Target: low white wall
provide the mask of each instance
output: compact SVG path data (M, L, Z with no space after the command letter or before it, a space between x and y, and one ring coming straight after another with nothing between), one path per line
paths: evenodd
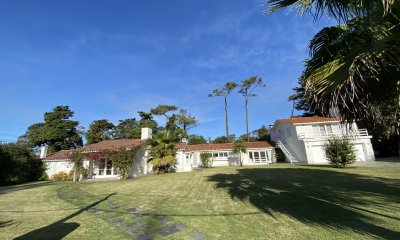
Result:
M44 161L47 166L46 173L49 178L50 178L55 174L59 172L64 172L68 173L72 170L73 166L73 164L71 161L67 160L53 160L51 161Z

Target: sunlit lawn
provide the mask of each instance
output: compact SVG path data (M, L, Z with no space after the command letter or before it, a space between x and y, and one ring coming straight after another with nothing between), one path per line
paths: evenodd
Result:
M329 167L307 166L292 166L284 164L261 167L237 167L215 168L189 173L178 173L148 176L133 180L83 183L48 183L31 184L22 188L10 187L0 188L0 238L9 239L23 235L22 239L37 237L41 239L55 239L63 237L67 239L123 239L131 237L121 229L99 218L85 209L81 210L75 205L60 199L58 195L59 190L73 192L79 190L96 196L100 199L108 198L125 206L132 206L151 211L158 216L169 216L174 222L183 224L187 227L180 232L164 237L153 232L158 226L151 226L147 234L157 239L191 239L190 232L203 232L207 239L362 239L372 238L400 239L400 168L371 168L351 167L347 169L333 169ZM125 211L115 211L116 214L127 215ZM86 199L88 205L93 203Z

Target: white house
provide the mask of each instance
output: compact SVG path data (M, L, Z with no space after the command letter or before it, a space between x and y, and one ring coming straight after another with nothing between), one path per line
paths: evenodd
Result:
M323 147L329 138L335 136L341 137L346 136L349 138L356 152L358 162L359 161L374 160L374 154L371 142L371 138L366 129L359 129L355 123L351 124L342 124L337 118L317 117L300 117L302 118L277 119L270 130L271 139L276 142L277 147L280 147L284 153L288 161L310 164L322 164L329 163L325 156Z
M135 177L147 174L152 171L152 165L148 162L149 148L145 140L151 138L151 129L143 127L141 139L113 140L108 140L82 147L75 150L63 150L47 156L43 160L47 165L46 173L50 177L56 173L61 172L65 172L69 173L73 167L70 157L73 151L85 152L87 156L84 162L84 167L88 169L88 178L118 178L118 174L114 168L112 161L106 157L103 153L110 150L140 148L132 162L132 169L130 177ZM213 166L224 166L239 165L239 156L233 153L233 143L215 144L205 144L189 145L185 143L181 143L176 145L176 163L174 167L175 171L180 172L184 172L191 171L195 168L201 166L200 155L201 152L212 152ZM249 142L245 144L247 149L246 153L240 154L244 165L252 165L267 164L275 162L275 154L274 147L270 144L266 142Z
M70 159L70 155L75 151L86 153L87 157L84 161L84 167L88 169L88 178L118 178L118 174L114 168L112 161L106 157L103 153L110 150L123 149L132 149L137 147L139 148L134 159L132 159L132 170L129 177L135 177L146 174L151 171L151 164L148 164L147 158L148 154L148 148L146 142L146 140L151 138L152 132L150 128L143 128L142 131L141 139L108 140L82 147L75 150L62 150L48 156L43 159L47 166L46 174L50 177L56 173L61 172L65 172L69 173L73 169L73 164Z
M213 163L212 166L216 167L223 166L234 166L240 164L238 155L233 153L233 143L209 144L203 144L189 145L185 143L181 143L177 145L176 164L176 172L183 172L192 171L193 169L201 166L200 152L208 152L212 154L212 159ZM244 165L259 165L272 163L276 162L274 146L267 142L245 142L246 149L246 153L241 153L241 158Z

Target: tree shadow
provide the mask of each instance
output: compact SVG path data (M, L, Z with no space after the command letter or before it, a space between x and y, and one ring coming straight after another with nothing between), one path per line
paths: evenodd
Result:
M9 220L5 221L0 221L0 228L6 227L11 225L15 223L14 222L13 220Z
M52 185L55 183L48 181L45 181L41 182L34 182L17 185L5 186L1 186L0 189L0 195L10 193L21 190L24 190L51 185Z
M14 239L17 240L43 240L48 239L57 240L62 239L80 226L80 224L75 222L65 222L68 220L77 216L83 212L88 210L106 200L117 193L113 193L106 196L106 197L87 206L82 208L74 213L69 215L62 219L49 225L39 229L34 230Z
M257 208L275 218L277 213L288 215L304 223L318 225L337 230L343 229L388 239L400 239L400 233L374 224L375 218L386 218L390 220L400 221L398 217L391 214L398 212L394 207L391 213L387 211L381 211L377 212L369 208L370 205L383 206L387 203L400 203L400 180L392 179L375 178L354 174L344 173L314 168L252 168L238 169L236 174L217 174L209 176L208 180L215 183L218 188L226 189L232 198L239 199L243 201L247 200Z

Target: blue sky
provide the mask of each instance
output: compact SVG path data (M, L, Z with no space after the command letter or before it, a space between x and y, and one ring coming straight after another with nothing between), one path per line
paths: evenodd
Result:
M137 111L146 111L160 104L176 105L187 110L199 119L200 125L190 132L213 138L224 134L223 98L211 98L207 96L214 88L221 87L226 80L238 82L254 75L261 76L266 84L266 88L256 90L258 96L249 100L249 129L255 129L273 123L275 119L290 117L291 105L287 100L303 68L303 61L308 56L307 45L312 36L323 27L332 24L326 20L315 21L310 17L297 17L294 11L284 11L266 15L261 1L255 0L214 0L132 1L126 0L112 1L97 0L88 1L67 0L3 1L0 10L0 100L2 104L0 115L0 139L14 140L26 131L29 125L43 120L43 113L58 105L68 105L75 113L74 119L80 121L80 125L86 128L93 120L107 119L115 123L120 119L137 117ZM245 133L244 98L234 92L229 98L230 132L239 135Z

